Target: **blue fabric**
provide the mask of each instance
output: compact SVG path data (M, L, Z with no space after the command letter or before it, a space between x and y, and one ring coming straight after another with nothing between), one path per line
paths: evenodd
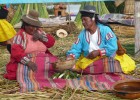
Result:
M17 4L24 3L52 3L65 2L78 2L91 1L116 1L114 0L0 0L0 4L8 4L8 3L12 4L16 4L19 3Z
M98 26L100 33L100 40L101 38L100 43L99 45L98 43L100 50L105 50L105 55L109 57L114 57L114 55L115 55L118 48L117 43L117 39L115 33L107 26L102 25L104 24L98 24ZM82 52L85 57L89 54L89 43L87 38L88 38L87 34L84 32L86 32L85 28L84 30L82 30L78 36L78 38L76 42L72 45L71 49L67 52L67 56L71 54L74 55L75 55L75 56L77 60L80 56ZM108 41L106 37L109 35L110 32L112 35L112 39L111 37Z

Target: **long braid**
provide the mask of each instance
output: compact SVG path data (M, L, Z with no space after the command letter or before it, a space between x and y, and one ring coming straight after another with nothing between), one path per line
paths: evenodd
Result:
M21 28L24 29L25 29L25 26L31 26L29 24L23 21L22 20L22 24Z
M111 25L106 24L108 23L103 22L99 19L98 14L89 13L85 12L82 12L81 15L81 17L90 17L93 21L93 17L95 19L95 23L98 24L99 23L109 27L114 33L115 33L111 27L109 26ZM117 40L118 50L115 52L119 55L124 55L122 54L126 53L126 49L124 48L123 47L120 42L118 37L117 36Z
M118 37L117 36L117 40L118 50L115 52L119 55L122 55L126 53L126 49L124 48L123 47L120 42ZM113 32L114 32L112 28L107 24L99 20L98 15L95 15L95 22L96 24L99 23L109 27Z
M100 21L98 16L99 15L95 14L95 20L96 24L99 23L109 27L113 32L114 32L112 28L110 27L111 26L106 23L101 21L101 19Z

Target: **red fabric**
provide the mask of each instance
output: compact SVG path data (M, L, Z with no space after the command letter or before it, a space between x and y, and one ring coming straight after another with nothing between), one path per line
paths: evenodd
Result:
M55 43L55 38L50 34L46 34L48 41L47 42L43 42L46 47L48 48L52 47ZM18 33L18 35L19 33L22 38L23 40L24 38L22 34L22 32L25 30L21 29L20 30ZM43 31L41 29L38 30ZM49 52L48 50L47 52Z
M24 52L24 50L22 46L17 44L13 44L11 47L11 56L15 61L20 62L22 58L26 55Z
M9 62L6 67L6 71L8 71L4 74L4 78L11 80L16 80L16 75L17 67L17 63L15 62L11 63L13 62Z
M22 46L17 44L13 44L11 47L11 58L10 62L6 65L6 71L7 71L5 75L4 73L4 78L11 80L16 80L16 76L17 66L17 62L20 62L22 58L26 55L24 52L24 50Z
M47 42L43 42L46 46L48 48L52 47L54 45L55 41L54 37L50 34L45 35L47 36L48 40Z
M12 80L16 80L16 75L18 61L19 63L23 57L27 55L25 54L24 50L25 51L23 47L22 48L21 44L13 44L11 47L11 58L9 63L7 64L6 69L7 72L6 73L4 76L6 79ZM55 41L54 37L50 34L47 34L48 41L47 42L43 42L46 47L49 48L53 46L55 42ZM24 37L22 33L23 32L25 31L22 29L21 28L17 34L18 36L19 34L22 38L23 41L24 39ZM48 49L46 52L47 53L52 55L49 51Z
M47 42L43 42L46 46L48 48L52 47L54 45L55 41L54 37L50 34L45 35L47 36L48 41ZM46 53L53 55L52 54L47 48Z

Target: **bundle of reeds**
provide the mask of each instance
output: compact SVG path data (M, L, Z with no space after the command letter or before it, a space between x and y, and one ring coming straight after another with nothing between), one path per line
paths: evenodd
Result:
M124 13L127 14L134 14L134 4L135 0L126 0L125 3Z
M7 21L10 22L12 19L14 15L15 11L15 10L11 4L10 7L8 9L9 12L7 17Z
M128 26L117 24L110 24L110 25L115 33L119 35L123 35L129 37L136 35L135 34L135 27L133 26Z
M15 13L10 23L13 25L17 24L20 20L22 16L22 15L27 14L28 14L29 10L32 10L33 9L39 12L39 16L42 18L48 18L49 17L46 7L46 5L42 3L38 4L32 3L34 4L24 4L14 5L14 6L16 9Z

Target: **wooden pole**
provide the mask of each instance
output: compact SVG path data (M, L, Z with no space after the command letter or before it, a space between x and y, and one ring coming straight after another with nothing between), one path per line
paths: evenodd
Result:
M135 0L135 6L134 4L135 8L135 18L134 16L135 20L135 57L138 58L140 57L140 5L139 7L140 3L140 0Z

